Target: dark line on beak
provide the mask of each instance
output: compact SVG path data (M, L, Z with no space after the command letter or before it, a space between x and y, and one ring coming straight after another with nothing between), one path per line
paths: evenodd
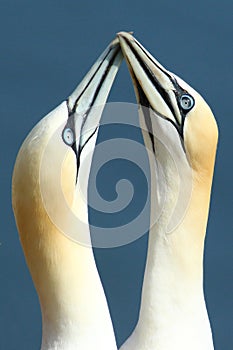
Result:
M141 49L148 59L160 70L170 79L173 84L174 84L173 78L174 79L169 73L158 65L148 54L141 44L136 40L133 42L135 42L137 46Z
M89 86L100 69L103 63L104 63L112 49L110 48L105 56L90 79L87 84L82 91L75 101L74 105L72 109L73 110L69 110L69 114L75 113L78 103L80 99L85 92ZM102 84L105 79L107 74L115 59L120 50L120 45L119 48L115 53L109 62L108 66L106 68L105 72L104 72L102 77L97 88L92 101L88 109L92 107L100 89Z
M174 87L174 92L177 102L178 107L181 115L182 122L180 125L175 113L169 96L167 94L168 99L167 102L165 97L165 103L166 101L177 123L177 125L172 121L168 119L176 128L182 139L183 141L183 129L184 125L185 115L178 101L179 98L182 94L187 93L188 95L188 91L182 88L178 83L175 77L171 75L164 69L159 66L148 54L145 50L137 40L135 40L136 45L140 48L149 60L160 70L169 78ZM154 78L156 79L154 75L151 71L149 67L148 68ZM154 82L151 79L152 83ZM136 53L135 56L137 57Z
M149 79L155 88L159 93L163 99L164 101L168 106L176 121L178 126L179 126L179 122L177 118L172 104L169 96L161 85L152 71L137 53L135 49L133 47L128 39L124 38L133 53ZM134 41L145 54L148 59L154 64L156 65L158 69L162 71L170 80L174 87L174 82L172 77L165 71L158 66L148 55L145 51L137 41ZM174 89L175 91L175 86Z
M88 142L94 135L96 132L98 128L97 126L94 131L88 138L85 142L81 148L80 143L77 151L76 142L76 140L71 147L76 155L76 164L77 168L76 177L76 183L77 185L78 176L80 165L80 159L81 153L85 146Z
M115 53L109 62L108 66L107 66L105 71L102 77L96 90L91 103L89 109L94 105L96 99L103 84L103 83L105 80L108 74L110 69L112 66L114 61L120 50L120 45L119 48ZM89 112L89 110L87 111Z
M111 50L110 48L109 50L106 54L102 61L100 63L96 70L90 79L87 84L82 91L75 101L74 105L73 106L72 110L70 110L70 114L75 112L79 100L86 90L91 83L97 73L101 67L103 63L109 54Z
M147 98L144 92L135 75L133 71L131 73L133 76L134 81L135 79L136 87L137 87L139 103L142 108L144 118L147 128L150 139L151 140L152 148L154 154L156 153L155 148L153 132L152 124L150 115L149 110L151 107Z
M152 144L152 148L155 155L156 155L156 151L155 147L153 129L152 127L151 116L149 113L149 109L151 109L160 117L166 120L172 124L174 126L178 133L180 137L180 141L183 149L185 153L186 153L184 145L183 134L183 126L181 130L173 121L169 119L164 117L164 116L159 114L158 112L153 109L149 102L149 101L142 88L133 71L134 70L131 70L131 74L133 77L134 82L135 80L135 85L137 89L139 102L142 108L145 122L147 127L149 136Z
M91 110L91 109L94 105L103 84L106 79L110 69L112 66L114 61L120 50L120 45L119 48L112 57L109 61L108 65L105 70L97 86L93 97L91 102L87 108L82 115L76 117L80 118L78 117L83 118L82 125L81 124L80 135L81 133L83 128ZM66 126L70 125L74 133L75 139L76 140L75 125L75 118L76 110L78 103L78 102L92 81L99 70L104 61L105 61L111 50L110 48L108 52L101 62L97 69L93 75L90 79L88 83L83 90L76 100L72 109L71 111L69 108L69 104L67 99L66 103L68 108L68 120ZM94 131L88 138L85 142L81 148L80 143L77 150L77 146L76 141L74 142L71 147L73 150L76 156L77 168L76 178L76 182L77 184L78 175L80 164L80 159L81 153L85 146L91 138L96 132L99 126L98 124L95 129Z
M104 82L106 79L110 69L112 66L114 61L120 50L120 45L119 48L115 53L109 62L109 63L105 70L97 87L95 91L94 95L90 104L86 111L85 116L83 119L82 125L81 128L81 133L87 119L92 107L93 107L96 100ZM88 137L88 139L83 146L82 149L86 144L89 139ZM110 51L109 51L105 58L106 60L106 58ZM102 61L101 65L103 63Z

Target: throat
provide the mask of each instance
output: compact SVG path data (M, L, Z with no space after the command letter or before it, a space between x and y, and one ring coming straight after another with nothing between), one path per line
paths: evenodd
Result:
M129 347L142 350L154 349L159 350L213 350L212 336L203 291L203 260L204 242L209 206L210 185L204 186L200 185L192 173L180 146L178 150L174 147L174 152L168 152L158 143L156 148L157 154L156 158L161 160L161 171L159 167L159 161L154 161L153 156L149 156L151 172L151 218L147 259L143 284L141 305L138 324L132 336L128 341ZM181 178L177 168L183 174ZM173 155L169 159L169 154Z
M137 349L176 350L197 350L209 350L213 349L213 344L211 330L205 303L203 288L203 262L204 240L208 208L208 204L205 206L200 203L201 193L196 194L198 199L196 204L195 189L194 189L189 205L184 217L179 225L171 232L167 232L168 217L165 210L155 224L151 226L149 234L148 253L143 285L141 306L138 325L135 334L136 343L140 344ZM168 196L168 201L167 210L172 202L172 198ZM193 208L200 208L199 212Z

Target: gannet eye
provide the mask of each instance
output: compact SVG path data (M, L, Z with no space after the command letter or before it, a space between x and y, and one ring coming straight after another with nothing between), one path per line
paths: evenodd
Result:
M193 97L187 94L183 94L180 98L180 104L183 110L187 110L186 111L191 109L194 105L194 101Z
M63 131L62 136L65 143L70 146L73 145L74 141L74 133L72 129L70 128L65 128Z

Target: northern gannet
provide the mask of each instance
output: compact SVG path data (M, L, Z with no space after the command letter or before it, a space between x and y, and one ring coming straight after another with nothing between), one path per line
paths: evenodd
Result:
M87 188L91 161L95 146L97 132L102 111L122 59L119 42L115 40L102 54L76 89L66 101L62 103L38 123L29 134L23 143L18 154L14 169L12 187L12 196L13 206L16 222L25 256L39 298L42 315L42 350L115 350L116 346L114 333L106 300L93 255L88 224ZM87 246L80 244L69 238L69 215L71 211L83 219L82 232L77 232ZM62 198L58 196L61 191L64 196L69 210L65 212ZM50 200L48 209L43 196L43 192ZM59 164L62 153L65 157ZM94 106L99 106L97 110L93 111ZM62 165L57 170L57 164ZM62 191L58 188L60 183Z
M213 344L212 335L203 292L203 254L210 199L212 181L218 135L218 131L215 119L208 105L197 92L181 79L167 70L130 34L122 32L118 34L124 56L128 64L136 94L139 107L140 122L150 162L151 182L151 219L147 260L143 285L141 305L138 324L132 334L120 349L124 350L213 350ZM160 212L159 218L155 217L158 208Z

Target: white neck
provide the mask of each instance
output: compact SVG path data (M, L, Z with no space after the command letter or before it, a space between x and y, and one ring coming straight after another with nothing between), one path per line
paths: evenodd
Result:
M13 204L22 246L39 297L42 314L42 341L41 350L116 350L115 338L111 320L104 292L95 262L90 240L87 204L87 186L95 140L86 145L82 157L89 154L86 161L82 158L78 181L81 186L76 187L76 159L73 151L64 144L61 139L61 132L67 119L67 109L64 102L48 116L43 119L32 131L22 146L16 161L13 180ZM76 238L81 244L70 239L70 227L80 235ZM71 218L79 216L85 224L73 226L79 221ZM61 186L62 196L58 194ZM88 248L81 243L89 244ZM80 184L80 178L85 180ZM72 211L77 216L71 215Z
M169 144L166 140L156 141L156 161L153 154L148 151L151 171L151 228L149 234L148 253L144 278L140 313L138 323L132 335L122 347L122 350L198 350L213 350L212 336L203 293L203 260L204 240L209 204L209 198L210 186L198 186L195 179L195 175L191 173L190 169L180 143L176 140L168 153L163 145ZM191 176L192 187L190 192L188 186L184 188ZM159 206L161 211L159 219L154 218ZM187 207L179 210L186 201ZM161 129L156 125L159 134L161 135Z
M178 230L172 234L179 236L179 238L167 237L157 231L152 230L150 233L147 262L145 272L142 295L142 300L139 321L135 334L136 344L138 349L158 350L193 349L208 350L213 349L212 338L209 322L204 299L202 284L202 257L194 257L192 252L180 252L184 247L188 248L188 243L182 235L186 233ZM197 264L193 269L193 263Z
M87 194L88 182L91 164L95 142L95 136L85 147L81 155L80 164L73 205L73 211L77 220L74 223L71 218L68 221L71 226L75 227L79 234L76 238L78 242L74 242L66 237L61 237L62 242L62 253L64 257L62 260L62 265L56 273L61 277L56 282L56 291L50 289L51 298L46 297L46 302L42 304L43 333L42 350L112 350L116 350L115 338L107 303L101 282L95 262L91 242L88 218ZM67 232L69 232L68 225Z
M45 298L42 291L40 291L40 297L42 313L43 332L42 345L41 350L71 350L82 349L80 350L93 349L116 349L114 334L106 300L98 274L91 248L79 246L75 249L77 254L72 256L72 249L69 249L70 258L65 267L63 262L62 271L58 272L55 289L47 288ZM74 268L70 268L70 262L75 263ZM60 272L63 277L59 280Z

